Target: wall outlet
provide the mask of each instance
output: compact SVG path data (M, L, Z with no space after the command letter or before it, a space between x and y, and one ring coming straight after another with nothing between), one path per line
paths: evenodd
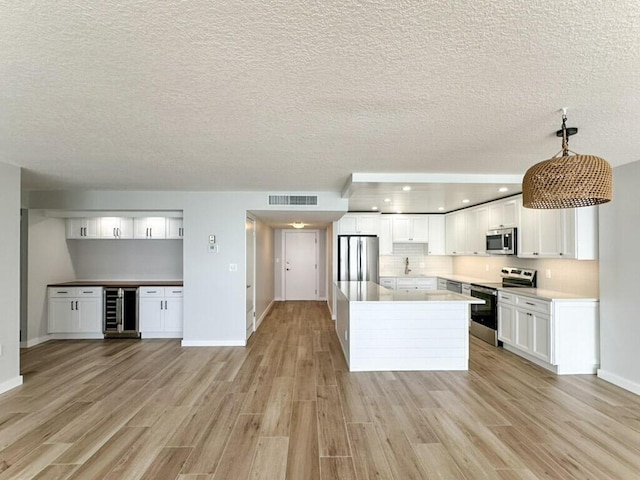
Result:
M550 269L546 269L545 272L545 277L548 279L552 278L551 270Z

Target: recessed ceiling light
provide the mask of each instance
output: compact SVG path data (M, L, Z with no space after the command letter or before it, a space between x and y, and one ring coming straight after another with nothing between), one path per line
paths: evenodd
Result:
M409 186L403 186L402 189L404 191L410 191L411 189L411 187Z
M470 202L470 200L468 199L463 199L462 202L464 204L466 204Z
M301 229L304 228L305 224L302 222L292 222L294 223L290 224L293 228L297 229Z
M372 206L371 209L375 211L376 210L378 210L378 207L376 206Z
M497 191L502 192L507 192L509 189L506 187L502 187Z
M438 211L444 211L444 207L440 207L439 206Z
M391 200L390 198L386 198L385 197L384 202L388 203L392 201Z

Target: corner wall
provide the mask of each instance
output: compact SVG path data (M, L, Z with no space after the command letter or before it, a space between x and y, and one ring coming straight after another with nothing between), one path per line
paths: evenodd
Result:
M2 224L2 236L0 252L0 325L0 393L7 391L22 384L22 377L20 373L20 237L21 233L20 224L21 190L20 168L0 163L0 224Z
M640 337L640 316L637 299L640 283L637 276L640 269L639 243L640 233L640 188L640 161L614 168L613 185L613 201L600 207L600 279L601 291L600 314L600 331L601 365L598 376L619 386L640 395L640 351L638 341Z

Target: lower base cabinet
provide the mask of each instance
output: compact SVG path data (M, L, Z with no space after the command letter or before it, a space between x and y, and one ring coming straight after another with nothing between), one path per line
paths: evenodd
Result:
M183 328L183 287L163 287L141 286L139 290L139 327L142 338L182 338Z
M55 338L61 339L102 338L103 300L103 287L48 287L48 333Z
M582 374L595 373L599 366L598 339L599 324L598 315L598 302L594 300L549 300L508 293L500 291L498 295L498 337L503 343L504 348L558 374Z

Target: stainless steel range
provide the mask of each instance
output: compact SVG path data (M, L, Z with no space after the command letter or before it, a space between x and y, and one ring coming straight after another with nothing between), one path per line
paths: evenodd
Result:
M529 269L525 269L518 267L503 267L501 271L502 283L494 283L471 284L471 296L484 300L486 304L471 304L471 316L470 333L475 336L493 345L498 346L502 343L498 341L497 330L498 326L497 301L497 287L521 287L536 288L536 270Z

